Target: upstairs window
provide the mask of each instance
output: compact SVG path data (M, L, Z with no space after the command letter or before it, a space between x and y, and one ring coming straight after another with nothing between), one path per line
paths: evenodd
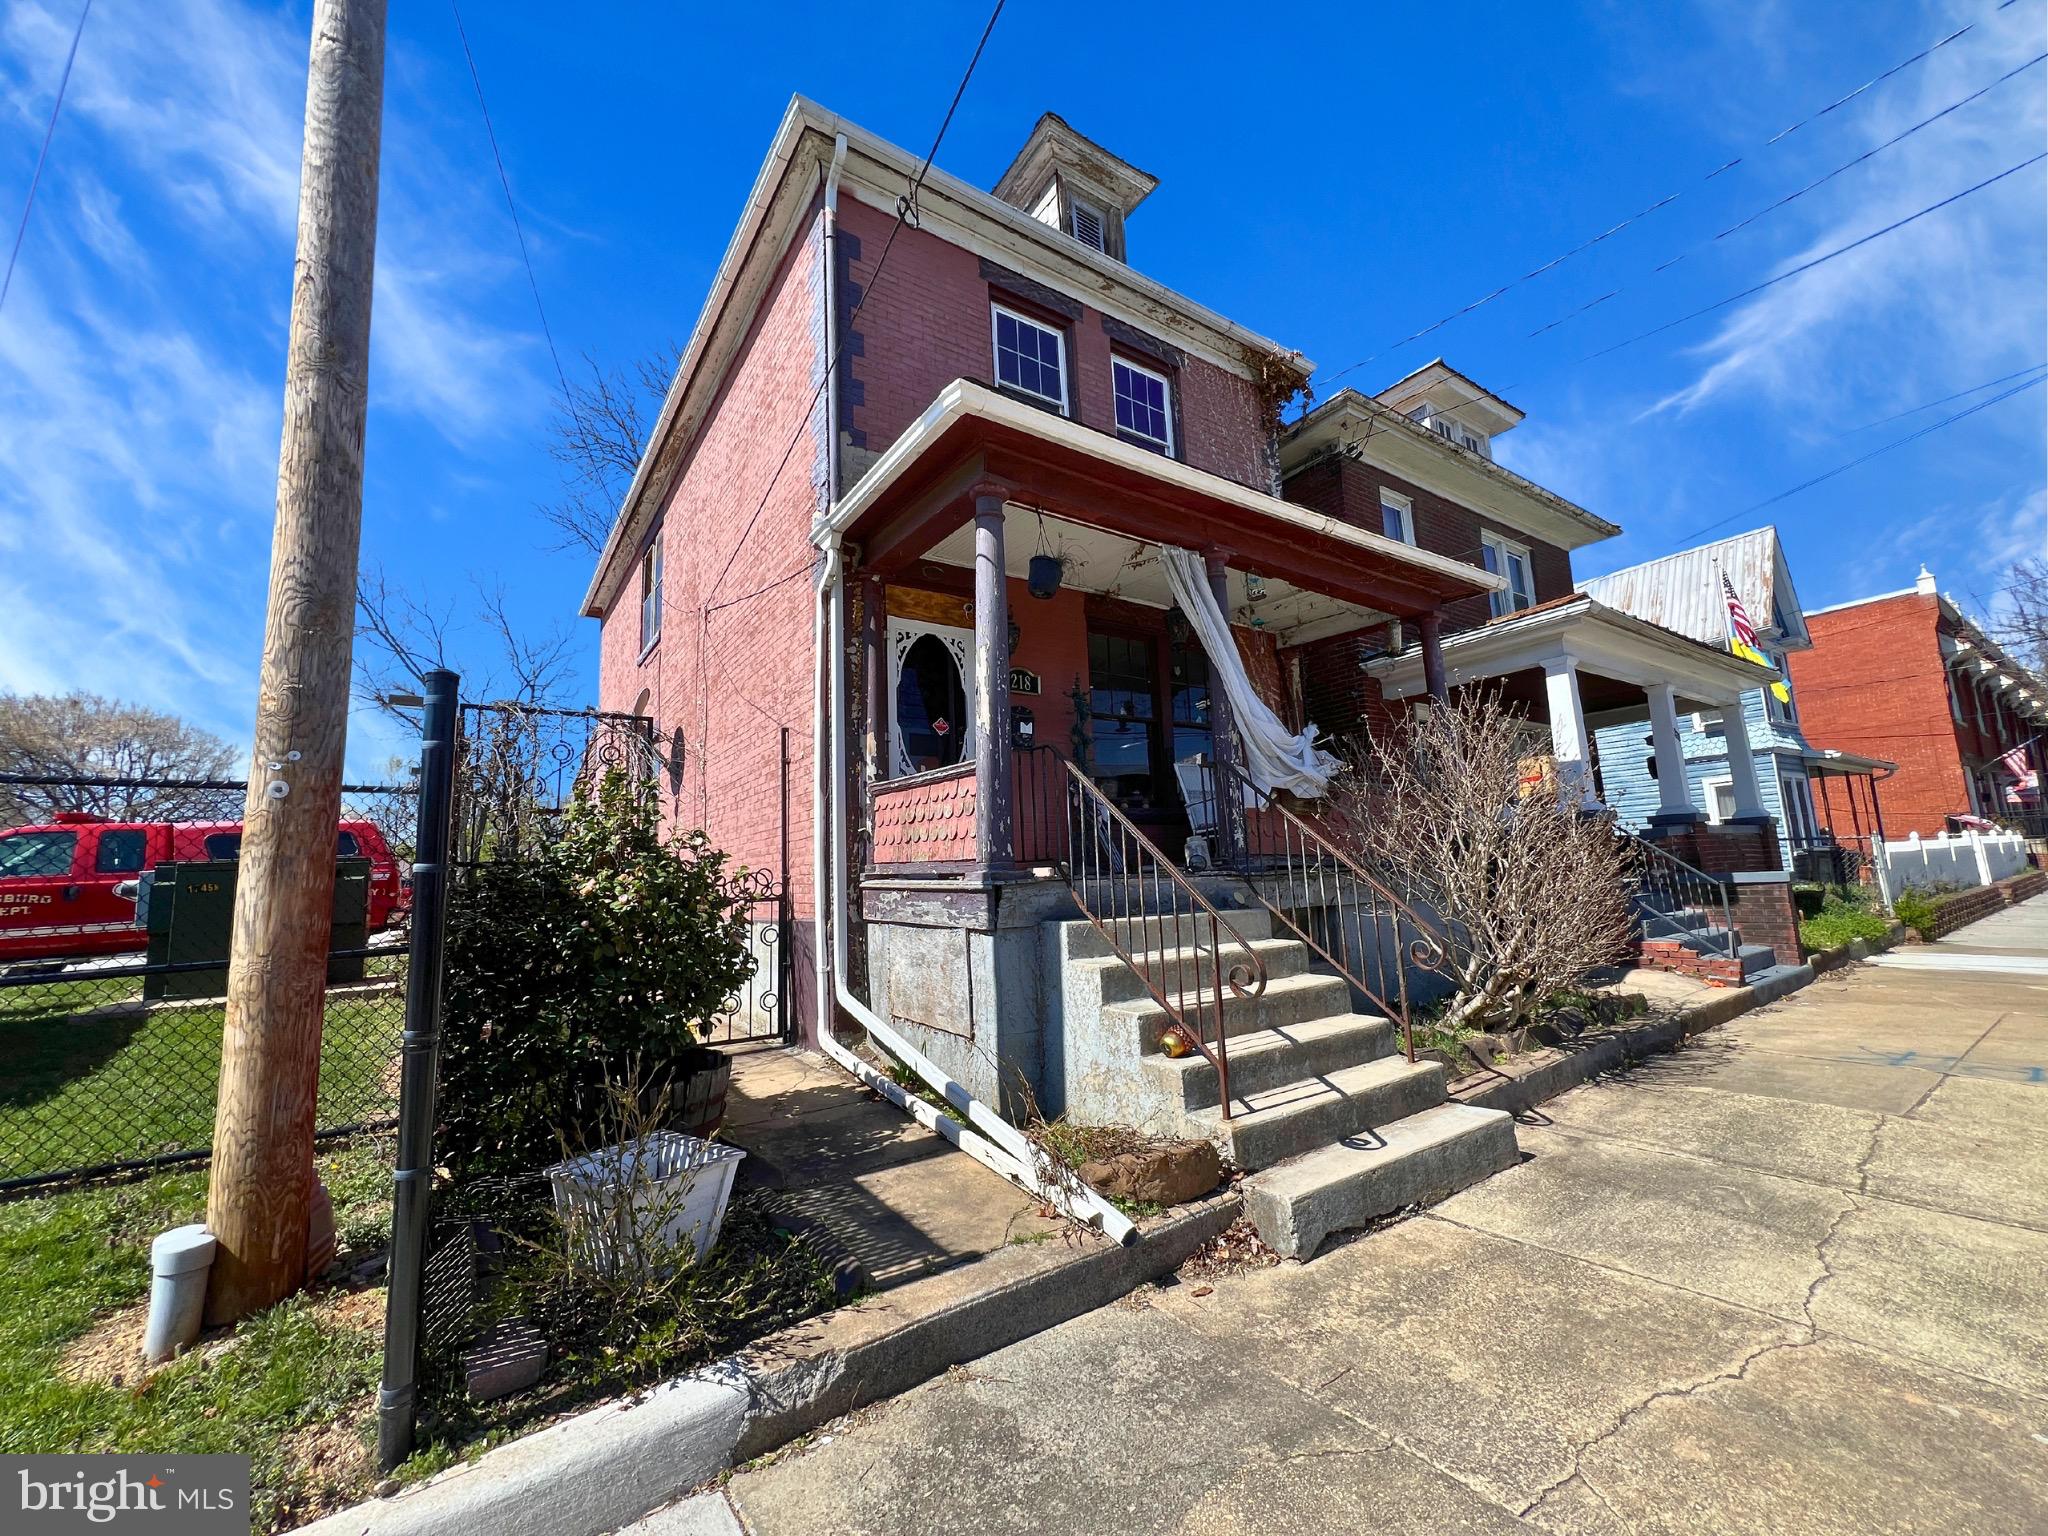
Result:
M1170 400L1170 382L1164 375L1116 356L1112 361L1115 419L1120 437L1171 456L1174 450Z
M657 531L656 539L642 554L640 572L640 648L643 654L658 640L661 631L663 559Z
M1380 496L1381 530L1385 537L1410 545L1415 544L1412 504L1408 497L1383 489Z
M1490 595L1491 612L1496 618L1533 607L1535 603L1532 568L1529 549L1490 533L1482 535L1482 562L1486 571L1507 578L1507 588Z
M1782 702L1768 686L1764 689L1764 700L1767 720L1776 723L1797 723L1796 703L1789 700ZM1776 651L1765 651L1766 658L1786 681L1787 692L1790 692L1789 675L1784 654Z
M1080 243L1107 254L1105 219L1100 210L1078 199L1072 199L1070 206L1070 232Z
M999 305L992 305L992 325L996 380L999 384L1045 402L1065 413L1067 403L1064 376L1064 347L1062 333Z

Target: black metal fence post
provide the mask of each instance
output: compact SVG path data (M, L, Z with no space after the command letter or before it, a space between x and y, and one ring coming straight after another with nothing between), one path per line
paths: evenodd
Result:
M398 1142L395 1173L383 1374L378 1407L379 1465L387 1473L412 1453L416 1428L421 1297L433 1172L433 1134L459 681L455 673L438 669L425 676L418 821L413 879L411 949L401 1059Z

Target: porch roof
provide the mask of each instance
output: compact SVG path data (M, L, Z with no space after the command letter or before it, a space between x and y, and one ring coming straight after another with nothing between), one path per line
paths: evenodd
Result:
M813 530L814 543L835 532L862 545L864 567L885 575L923 560L972 515L970 492L975 483L991 479L1012 488L1011 503L1075 524L1147 542L1220 550L1234 566L1380 614L1416 615L1455 599L1499 589L1503 581L1474 565L1407 545L1154 453L967 379L948 384Z
M1746 691L1768 685L1779 673L1607 606L1582 594L1572 594L1443 638L1447 680L1453 685L1534 669L1567 657L1593 673L1637 688L1669 683L1685 698L1716 706L1732 704ZM1367 671L1379 679L1388 698L1418 697L1426 691L1419 645L1367 663Z
M1894 762L1833 749L1809 750L1803 757L1808 773L1815 775L1853 777L1869 775L1886 778L1896 771L1898 765Z

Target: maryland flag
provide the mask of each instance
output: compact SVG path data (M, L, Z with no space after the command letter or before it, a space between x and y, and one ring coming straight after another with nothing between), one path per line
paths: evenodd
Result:
M1723 572L1722 583L1730 625L1730 649L1735 655L1764 666L1773 665L1757 647L1755 629L1729 578ZM1787 685L1781 680L1770 684L1770 691L1780 702L1790 704L1790 694Z

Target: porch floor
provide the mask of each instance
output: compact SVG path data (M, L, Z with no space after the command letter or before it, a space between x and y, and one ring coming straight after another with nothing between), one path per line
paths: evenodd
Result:
M793 1225L807 1227L835 1260L850 1260L867 1289L882 1290L996 1251L1010 1243L1054 1240L1061 1223L1037 1215L1039 1203L852 1079L820 1054L789 1045L732 1048L733 1072L722 1139L748 1152L737 1174L736 1191L773 1190Z

